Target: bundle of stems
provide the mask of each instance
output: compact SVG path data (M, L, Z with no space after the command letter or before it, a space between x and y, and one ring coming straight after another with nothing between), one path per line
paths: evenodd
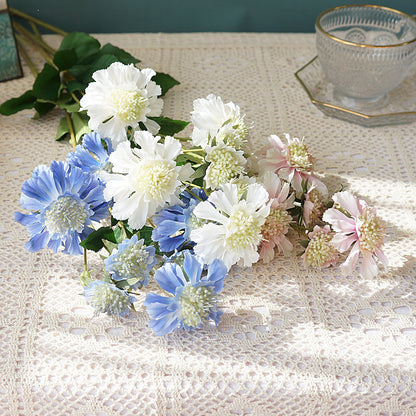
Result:
M39 30L39 27L43 28L53 33L55 33L65 37L68 33L50 24L36 18L28 14L11 7L9 7L9 11L20 55L26 63L35 77L39 74L39 70L37 69L26 48L29 47L35 50L43 57L45 61L53 65L53 55L55 54L56 50L45 42ZM21 19L27 22L31 29L30 30L20 23Z

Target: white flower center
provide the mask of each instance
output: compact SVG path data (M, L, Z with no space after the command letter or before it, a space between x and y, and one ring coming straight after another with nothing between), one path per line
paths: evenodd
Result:
M262 228L263 239L267 241L271 241L275 237L286 234L288 231L288 227L290 222L292 218L285 209L279 208L272 208Z
M237 118L225 124L221 127L216 136L217 142L223 141L228 146L232 147L237 150L243 147L247 140L248 130L243 121L243 118Z
M329 242L333 239L331 234L321 231L316 233L310 241L307 248L305 252L305 257L307 264L313 267L322 267L328 263L335 260L338 254L337 250Z
M288 146L289 152L289 158L288 163L289 161L290 166L295 167L298 171L309 172L312 168L313 164L312 162L312 158L305 144L297 142L293 142Z
M261 228L256 220L252 215L248 215L244 210L235 210L229 218L229 222L227 228L227 234L226 240L227 246L229 246L233 249L244 249L258 244L261 238L261 233L260 235Z
M118 315L122 313L130 306L130 302L129 297L118 291L113 289L107 284L102 284L95 287L93 295L91 299L91 305L95 308L97 313L109 312L109 313Z
M361 222L359 229L360 234L359 241L360 246L361 250L366 251L373 253L376 249L380 249L383 244L385 234L384 231L384 222L370 209L368 208L357 218L359 223Z
M211 309L215 304L216 298L212 288L203 286L199 287L190 286L186 286L183 290L178 300L181 306L181 313L184 324L190 327L196 327L203 323L208 318Z
M45 211L44 216L45 224L48 230L52 233L64 234L68 232L76 231L78 233L82 232L84 225L89 213L82 204L71 196L63 196L56 201Z
M142 121L143 116L147 106L147 99L141 95L139 91L130 91L121 89L117 89L111 94L110 99L116 110L117 115L121 120L125 122L138 121Z
M241 164L241 159L234 149L230 148L218 147L212 151L207 159L210 162L205 179L208 185L211 189L215 189L232 179L244 173L244 168Z
M113 266L114 270L121 276L125 279L137 278L139 282L144 280L147 276L147 267L149 254L141 244L135 244L130 246L121 253L117 255L115 260L116 262Z
M166 160L142 160L140 167L140 171L136 179L136 185L139 192L144 193L147 200L162 202L164 202L169 195L173 192L176 186L176 182L178 177L174 162Z

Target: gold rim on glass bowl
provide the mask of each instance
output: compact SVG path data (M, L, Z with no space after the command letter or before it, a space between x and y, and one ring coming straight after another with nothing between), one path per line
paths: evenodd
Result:
M416 18L403 12L387 7L383 6L371 5L345 5L343 6L339 6L326 10L319 14L316 20L315 24L317 29L323 34L327 36L335 41L349 45L352 45L360 47L373 48L390 48L395 47L402 46L416 42L416 35L412 40L400 43L387 45L373 45L357 43L341 39L337 37L332 35L326 31L322 28L320 22L322 18L327 14L334 11L339 9L354 8L371 8L389 11L402 16L413 21L416 25Z

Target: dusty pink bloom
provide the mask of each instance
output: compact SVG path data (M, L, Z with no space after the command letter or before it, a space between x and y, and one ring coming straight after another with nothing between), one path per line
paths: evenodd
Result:
M289 134L285 134L288 144L284 144L279 137L275 135L271 135L268 139L271 146L266 153L266 157L263 162L264 168L275 171L281 178L290 183L297 192L303 192L302 182L308 182L308 184L315 187L323 193L326 193L326 186L317 178L313 174L313 159L306 145L298 138L290 138Z
M289 195L290 185L286 182L283 183L275 173L267 171L263 177L263 184L269 194L270 212L265 222L262 227L262 238L259 255L266 263L271 261L274 256L276 247L278 252L282 251L285 255L289 253L293 247L291 243L285 235L289 229L289 225L292 219L287 210L294 207L293 203L295 198L293 194Z
M331 243L335 248L341 252L346 252L351 246L351 250L346 260L341 267L345 273L352 273L361 253L363 257L362 263L361 272L364 277L373 277L377 275L377 266L376 259L380 260L387 267L388 261L382 250L385 234L385 226L383 221L377 216L374 208L369 207L365 201L358 199L349 192L337 192L332 198L337 206L326 211L323 216L323 220L331 225L336 234L333 238Z
M305 195L305 200L303 204L303 225L309 229L315 225L323 225L322 216L326 208L323 203L324 200L327 195L322 195L315 186L310 187Z
M305 265L314 267L325 268L335 264L339 258L339 253L331 243L334 234L331 230L329 224L322 227L315 225L313 231L307 234L310 240L305 252L302 256Z

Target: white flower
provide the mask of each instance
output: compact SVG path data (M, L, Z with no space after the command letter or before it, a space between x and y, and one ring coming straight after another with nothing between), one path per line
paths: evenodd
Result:
M210 162L204 178L206 183L207 188L214 189L218 189L223 184L240 175L244 174L245 171L244 166L246 164L246 160L243 155L243 151L238 151L233 148L222 143L213 147L208 146L206 149L206 160Z
M106 183L106 187L104 191L104 196L107 200L114 199L114 204L112 214L116 219L123 220L128 219L128 224L134 229L140 229L145 225L146 220L167 204L176 204L180 203L178 196L182 189L181 181L189 179L193 172L191 165L176 166L175 158L181 153L181 145L179 141L166 135L163 143L159 143L160 137L153 137L149 132L139 131L134 134L134 142L139 145L140 149L130 147L130 142L126 141L120 144L110 157L110 161L113 165L112 174L103 174L103 178Z
M160 116L164 102L157 96L161 95L161 88L151 78L156 74L154 70L148 68L141 70L137 68L132 64L126 65L116 61L106 69L96 71L93 75L94 82L89 84L81 101L81 110L86 110L90 118L89 125L91 129L99 132L102 137L109 137L112 141L114 147L127 139L126 131L127 127L137 128L141 121L151 133L156 134L159 130L159 125L146 117L151 116Z
M205 263L209 264L215 259L221 259L229 270L233 264L239 262L245 266L250 266L258 260L257 246L262 239L261 229L271 209L267 203L269 197L268 193L262 185L256 183L248 185L246 197L242 198L238 194L238 186L227 182L221 189L212 193L207 200L198 204L194 210L194 215L200 218L211 221L200 228L191 231L191 240L196 243L194 251L204 259Z
M193 104L195 110L191 112L191 120L194 126L194 129L191 136L193 145L198 146L205 147L212 144L214 138L216 144L221 142L240 150L246 141L248 130L244 123L244 115L240 116L240 108L232 102L224 104L220 97L211 94L205 99L203 98L195 100Z

